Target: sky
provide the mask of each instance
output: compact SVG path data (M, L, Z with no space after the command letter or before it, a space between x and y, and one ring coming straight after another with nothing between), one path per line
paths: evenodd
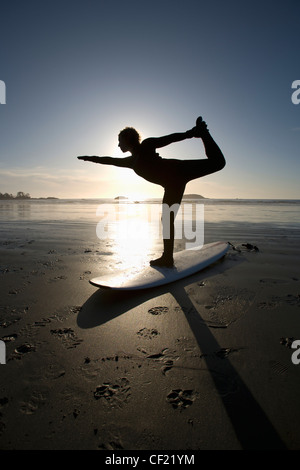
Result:
M0 63L0 192L16 193L22 191L34 197L84 198L113 197L124 195L135 198L160 197L164 188L145 181L129 169L94 164L77 160L77 155L97 155L126 156L118 148L118 132L126 126L134 126L144 138L184 131L194 126L196 118L201 115L226 158L226 167L221 171L189 183L185 193L197 193L209 198L269 198L300 199L299 171L300 125L300 108L297 90L292 88L293 82L300 80L299 51L300 4L298 0L275 1L172 0L130 1L74 0L14 1L1 1ZM191 139L160 149L160 156L184 159L206 158L201 139Z

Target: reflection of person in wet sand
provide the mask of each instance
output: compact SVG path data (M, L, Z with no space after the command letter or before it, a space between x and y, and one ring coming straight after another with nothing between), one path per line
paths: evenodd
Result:
M163 221L163 233L164 251L161 257L149 263L153 266L173 266L174 232L174 221L183 196L186 184L192 180L220 170L225 166L225 159L220 149L211 136L204 121L199 117L196 122L196 126L186 132L173 134L157 138L148 138L140 142L140 136L134 128L127 127L119 133L119 146L122 152L131 152L131 156L122 158L87 156L80 156L79 159L86 161L123 167L131 168L140 176L153 183L161 185L164 189L162 223ZM193 137L201 138L203 142L207 159L191 160L166 159L159 156L155 150L173 143Z

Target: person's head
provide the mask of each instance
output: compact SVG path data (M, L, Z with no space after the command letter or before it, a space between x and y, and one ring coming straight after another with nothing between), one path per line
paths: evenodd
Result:
M139 133L134 128L130 127L126 127L126 128L122 130L119 134L118 139L119 137L119 146L123 153L124 152L130 151L139 144L141 139Z

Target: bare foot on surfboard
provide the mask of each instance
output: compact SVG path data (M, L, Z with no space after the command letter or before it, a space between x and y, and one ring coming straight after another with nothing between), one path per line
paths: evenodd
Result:
M167 267L169 268L174 267L174 259L172 258L168 258L164 256L161 256L160 258L153 260L150 261L150 266L156 267L154 266L161 267Z

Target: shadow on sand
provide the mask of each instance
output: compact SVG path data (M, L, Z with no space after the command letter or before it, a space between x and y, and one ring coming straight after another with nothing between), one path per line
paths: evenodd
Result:
M85 329L91 328L101 325L157 296L169 293L175 298L182 310L185 314L188 322L201 351L209 348L216 351L220 349L220 345L186 293L185 287L195 282L212 277L229 269L238 262L242 262L243 258L234 261L226 258L197 274L172 284L158 288L141 291L121 292L98 289L83 305L77 319L78 327ZM287 448L270 421L230 361L226 356L222 361L222 374L216 374L214 358L208 354L204 358L211 374L214 384L233 427L242 449L263 450L283 450ZM224 375L229 383L235 383L237 391L234 395L234 399L223 393L224 389Z

